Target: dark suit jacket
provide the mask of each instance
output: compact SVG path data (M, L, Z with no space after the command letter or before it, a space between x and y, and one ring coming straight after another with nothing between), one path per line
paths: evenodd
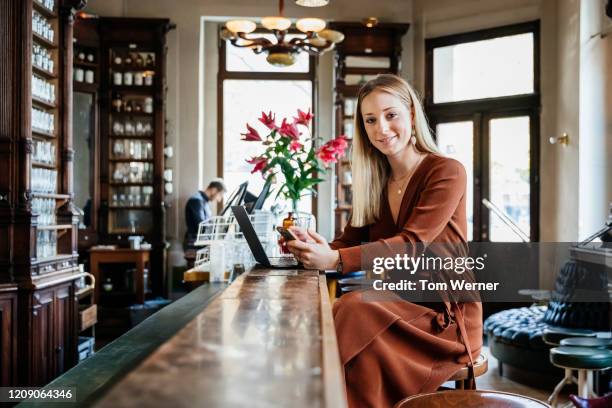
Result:
M210 218L212 214L209 199L204 192L198 191L187 200L185 211L185 216L187 228L186 235L186 240L194 240L197 238L198 228L200 223Z

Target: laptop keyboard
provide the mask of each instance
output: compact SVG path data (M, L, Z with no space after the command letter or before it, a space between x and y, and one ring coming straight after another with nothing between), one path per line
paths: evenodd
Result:
M292 257L276 257L272 258L268 258L271 265L276 266L297 266L297 261Z

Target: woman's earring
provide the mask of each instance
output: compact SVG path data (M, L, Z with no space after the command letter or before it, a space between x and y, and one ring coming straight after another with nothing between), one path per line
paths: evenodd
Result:
M415 128L412 128L411 138L410 140L413 145L416 145L416 132Z

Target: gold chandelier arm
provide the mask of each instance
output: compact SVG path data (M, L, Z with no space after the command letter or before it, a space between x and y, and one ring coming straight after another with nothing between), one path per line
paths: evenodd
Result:
M235 36L230 38L231 44L237 47L244 48L252 48L256 53L260 53L263 49L274 44L267 39L263 37L253 38L248 38L246 33L237 32ZM240 39L245 41L242 44L237 42Z
M294 38L289 42L293 47L300 48L306 51L311 55L319 55L320 53L333 49L334 43L320 37L316 36L314 32L309 32L307 36L302 38L298 37ZM315 39L321 42L320 44L316 44L307 40Z

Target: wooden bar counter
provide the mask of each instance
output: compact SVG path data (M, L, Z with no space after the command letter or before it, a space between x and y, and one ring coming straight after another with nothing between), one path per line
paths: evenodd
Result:
M107 394L96 407L192 407L196 406L207 407L346 407L344 385L325 279L315 271L288 271L259 269L243 275L172 339L162 346Z
M81 386L75 383L77 401L98 407L314 407L342 408L346 406L346 393L325 277L316 271L254 269L241 276L222 292L210 300L207 306L172 337L163 343L122 377L103 387L105 391L93 397L80 394ZM65 382L54 381L50 386L69 385ZM72 372L72 378L78 378L78 372ZM155 319L155 314L142 324ZM192 296L192 292L179 301Z

